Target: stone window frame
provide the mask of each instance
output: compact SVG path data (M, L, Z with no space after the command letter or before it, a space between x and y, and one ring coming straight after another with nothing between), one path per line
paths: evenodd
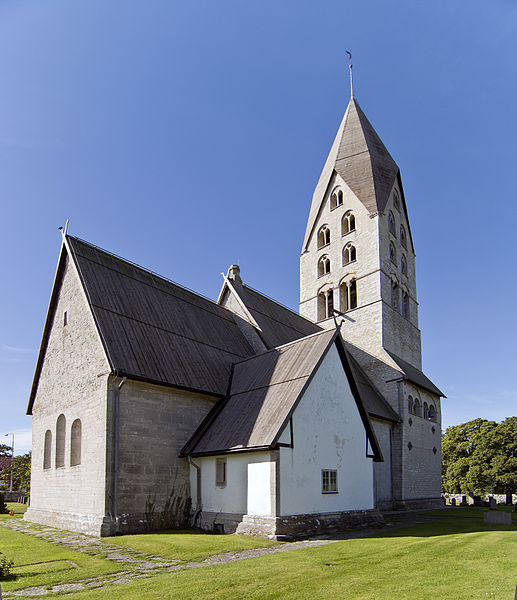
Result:
M80 466L82 457L82 421L78 418L73 421L71 428L70 439L70 466L73 467Z
M344 247L342 251L342 266L345 266L351 263L356 261L357 257L357 253L356 248L352 242L348 242Z
M408 413L410 414L414 414L414 401L412 395L409 395L408 398Z
M391 292L390 305L395 311L399 312L400 300L400 289L398 281L394 277L391 280Z
M415 416L422 417L422 403L419 397L415 396L414 403L414 411L413 413Z
M318 278L322 277L331 273L331 264L329 256L325 254L320 257L318 261L317 272Z
M388 214L388 230L396 239L396 231L395 218L393 212L390 210Z
M318 249L324 248L324 247L329 245L331 241L331 234L329 226L325 224L320 227L318 232L317 241L317 245Z
M389 257L392 264L397 265L397 254L395 246L395 244L390 239L389 246Z
M340 308L343 313L357 308L358 304L357 279L354 277L348 280L343 280L340 284L339 288L340 292Z
M322 469L321 474L321 494L335 494L339 493L338 486L337 469Z
M409 294L407 290L403 288L402 287L401 296L401 313L403 317L409 320L410 316L410 309Z
M215 483L216 487L226 487L227 483L227 459L224 457L220 458L216 458L215 467Z
M331 192L330 199L330 209L331 211L336 209L343 205L344 199L344 194L342 189L338 186Z
M401 253L400 266L401 273L407 277L408 275L408 266L407 259L404 253Z
M397 189L395 188L393 192L393 205L396 210L400 212L400 195Z
M403 225L401 223L400 228L400 241L403 248L407 249L407 237L405 229Z
M356 230L356 223L355 216L352 210L348 210L343 216L341 220L341 235L344 236Z
M318 322L325 320L333 316L334 306L334 292L333 287L329 289L321 290L318 293Z
M43 461L43 469L46 470L51 469L52 465L52 432L49 428L45 431L44 438Z
M437 412L436 408L433 403L429 403L428 414L428 420L432 422L437 422Z
M62 412L58 417L56 421L56 429L55 452L55 468L65 468L66 444L66 417Z

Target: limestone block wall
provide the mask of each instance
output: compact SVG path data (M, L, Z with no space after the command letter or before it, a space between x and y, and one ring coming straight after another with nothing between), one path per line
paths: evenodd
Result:
M106 509L105 479L106 463L106 392L109 367L75 267L67 260L33 409L31 499L25 519L88 533L99 534ZM77 418L81 421L81 449L80 464L71 467L71 425ZM59 415L64 415L64 466L56 467L56 423ZM46 430L51 431L50 466L44 469L44 440Z
M404 470L403 493L406 500L421 498L440 498L441 490L441 417L440 398L408 382L404 382L403 386L404 402L404 420L402 448L404 464ZM423 406L424 402L434 405L436 410L436 421L434 422L408 412L407 399L410 394L414 398L419 398Z
M393 491L392 486L392 460L391 462L392 446L391 433L392 427L391 423L373 418L371 421L383 455L384 462L373 462L375 508L383 510L392 508Z
M191 497L188 459L178 457L181 450L216 401L213 397L141 382L127 380L120 390L119 429L119 463L117 511L122 517L119 524L120 531L135 531L152 525L151 521L163 512L168 502L177 498L184 500ZM112 389L119 380L112 380ZM140 523L147 519L148 523Z

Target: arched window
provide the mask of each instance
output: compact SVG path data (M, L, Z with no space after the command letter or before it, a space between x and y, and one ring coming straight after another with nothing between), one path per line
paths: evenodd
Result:
M65 448L66 426L66 421L65 417L62 413L58 418L56 424L56 443L55 460L55 464L56 468L63 467L65 466Z
M389 232L396 236L395 221L395 219L393 214L390 210L388 217L388 222Z
M322 276L330 273L330 260L327 255L323 255L318 262L318 276L320 277Z
M408 412L409 414L413 414L413 399L411 395L409 396L408 397Z
M342 235L345 235L355 230L355 216L351 211L347 211L344 215L342 219L341 225L342 231Z
M333 289L325 291L318 293L318 322L326 319L332 317L334 308L333 295Z
M76 419L72 424L71 431L70 458L70 466L75 466L81 464L81 455L82 427L80 419Z
M407 260L405 255L403 254L401 254L401 272L406 276L408 275Z
M389 249L389 255L391 262L392 262L396 265L397 264L397 260L396 253L395 245L390 240Z
M343 204L343 198L344 198L342 189L337 188L332 192L331 197L331 201L330 205L331 209L332 210Z
M392 280L391 285L391 305L394 310L398 310L399 306L399 287L397 283L397 282Z
M428 406L427 402L424 402L423 407L423 418L425 419L429 419Z
M421 416L421 403L419 399L417 398L415 398L414 405L414 414L417 416Z
M400 227L400 241L402 246L407 249L407 241L405 228L404 228L402 224Z
M409 319L410 315L409 302L409 294L404 290L402 290L402 316L406 318L407 319Z
M433 422L436 422L436 410L434 406L434 405L431 404L429 407L429 411L428 416L429 420Z
M318 249L330 244L330 230L327 225L323 225L320 229L318 233Z
M44 452L43 469L51 469L51 456L52 438L52 434L50 430L46 430L44 438Z
M346 265L356 260L356 250L355 246L350 243L348 243L343 249L343 253L342 251L343 256L342 265Z
M400 197L398 192L395 188L393 196L393 204L396 209L400 211Z
M353 309L357 307L357 283L355 279L350 280L352 281L341 283L340 288L340 307L342 312Z

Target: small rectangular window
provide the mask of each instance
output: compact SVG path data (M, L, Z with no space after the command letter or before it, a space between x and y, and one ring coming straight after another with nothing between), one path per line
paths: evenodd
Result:
M63 325L66 326L68 321L67 316L67 311L64 311L63 318Z
M337 470L322 470L322 493L338 493L337 482Z
M225 486L227 482L226 465L226 458L217 458L216 461L216 486Z

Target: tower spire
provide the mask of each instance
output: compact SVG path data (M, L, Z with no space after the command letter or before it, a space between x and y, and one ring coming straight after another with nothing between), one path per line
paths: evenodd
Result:
M349 61L350 82L351 98L355 97L354 96L353 91L353 74L352 67L353 69L352 60L352 54L351 52L347 50L346 53L348 55Z

